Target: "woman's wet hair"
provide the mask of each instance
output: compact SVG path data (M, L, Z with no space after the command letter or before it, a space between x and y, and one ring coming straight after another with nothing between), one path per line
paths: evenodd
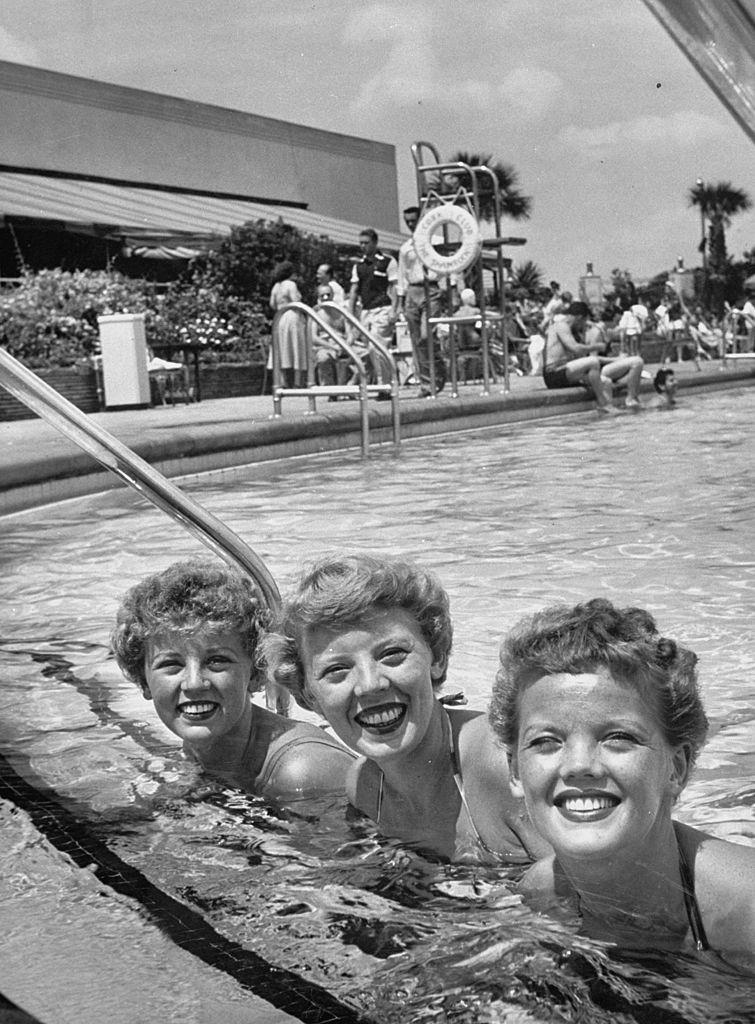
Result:
M125 675L146 690L145 663L147 645L152 638L168 632L189 636L202 628L238 633L245 651L255 664L259 638L267 618L267 613L250 579L221 564L198 559L174 563L164 570L146 577L126 593L117 612L115 627L111 635L111 646L119 666Z
M519 697L527 685L546 675L590 673L604 666L618 682L634 686L655 708L660 726L670 747L687 746L690 766L694 762L706 738L708 723L698 691L695 653L658 633L654 619L647 611L634 607L619 609L606 599L594 599L575 606L555 605L525 618L515 625L502 644L489 715L492 726L499 738L513 751L517 744Z
M667 382L669 377L675 377L673 369L660 368L656 373L653 382L654 389L660 394L665 393Z
M434 574L409 562L366 555L340 556L323 557L305 570L292 594L284 603L269 632L261 642L261 656L272 679L288 688L302 707L313 707L306 691L306 674L301 654L306 634L311 629L349 627L378 610L403 609L414 617L431 652L434 662L443 667L442 673L433 686L440 686L445 679L447 665L452 645L452 628L448 595Z

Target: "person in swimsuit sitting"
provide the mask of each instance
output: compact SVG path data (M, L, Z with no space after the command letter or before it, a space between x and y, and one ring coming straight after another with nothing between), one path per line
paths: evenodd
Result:
M347 771L355 757L316 725L290 720L252 702L251 693L263 683L255 663L258 640L267 616L250 580L221 564L206 560L179 561L143 580L124 594L110 642L121 671L141 688L144 697L153 701L159 719L183 741L184 753L207 770L241 789L273 799L292 800L343 792Z
M544 353L543 378L547 388L556 389L571 387L582 384L588 385L595 395L598 413L611 414L617 412L611 404L614 384L620 380L627 384L626 407L635 409L639 408L639 389L644 362L639 355L614 358L598 356L604 347L604 342L600 340L584 343L578 340L583 334L590 311L585 302L572 302L565 315L557 318L548 327Z
M510 792L505 752L495 739L483 712L461 708L447 710L436 696L445 679L453 639L447 594L433 574L407 562L363 555L325 557L305 572L261 646L270 674L278 683L288 686L299 704L321 712L339 738L359 755L347 778L347 796L354 807L375 821L382 834L399 839L424 854L451 860L495 863L529 861L549 850L532 828L521 803Z
M725 841L672 819L672 808L685 785L709 728L697 687L696 654L659 634L651 614L639 608L618 609L605 599L594 599L578 606L552 606L516 624L503 643L490 711L491 726L509 750L513 792L523 797L533 822L555 852L531 867L522 880L523 892L544 909L566 900L579 912L586 934L630 947L710 949L745 959L755 954L755 848Z

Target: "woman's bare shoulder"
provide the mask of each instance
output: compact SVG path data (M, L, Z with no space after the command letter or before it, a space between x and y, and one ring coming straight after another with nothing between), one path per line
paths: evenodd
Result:
M261 784L269 795L273 790L276 796L305 796L345 791L347 776L356 756L336 739L317 727L305 722L296 722L281 731L271 740L262 774Z
M688 861L693 867L694 890L711 946L721 951L730 950L755 954L755 847L720 839L694 828L676 823L677 834Z

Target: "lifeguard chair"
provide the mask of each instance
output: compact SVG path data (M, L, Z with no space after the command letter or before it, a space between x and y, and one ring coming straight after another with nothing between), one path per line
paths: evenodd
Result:
M523 245L527 239L501 237L501 199L498 179L491 169L483 165L472 165L462 162L442 162L435 147L429 142L415 142L411 148L415 167L420 215L414 234L415 248L425 267L439 277L448 279L475 266L480 283L485 269L492 269L497 281L501 338L504 393L508 393L510 354L505 321L506 305L505 289L507 263L502 251L503 245ZM491 377L495 380L491 350L490 312L486 311L485 296L480 293L481 351L483 394L489 394ZM429 318L427 344L432 349L431 325L446 324L449 330L449 363L452 397L458 397L454 316L449 308L448 315ZM481 180L489 182L494 200L494 237L483 238L479 227L480 217L479 184ZM434 361L430 350L429 359L431 379L430 391L435 392ZM432 158L429 162L424 155L426 149Z

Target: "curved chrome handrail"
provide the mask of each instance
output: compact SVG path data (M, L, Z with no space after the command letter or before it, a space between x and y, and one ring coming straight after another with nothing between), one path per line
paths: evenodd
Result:
M267 605L274 611L280 604L280 594L274 579L260 557L228 527L102 427L95 422L7 352L0 347L0 384L16 398L62 433L93 458L156 506L164 511L224 560L252 577Z

